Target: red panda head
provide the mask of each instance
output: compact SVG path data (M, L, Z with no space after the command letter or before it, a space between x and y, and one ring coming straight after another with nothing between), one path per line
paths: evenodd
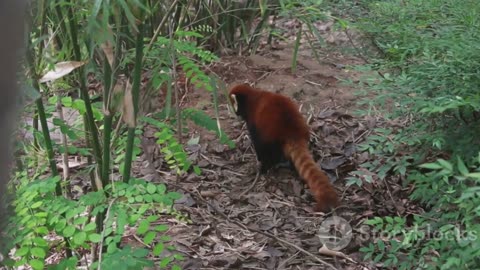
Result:
M232 87L229 93L229 99L233 107L235 113L245 119L246 119L248 100L252 98L255 94L259 92L260 91L255 89L250 86L251 85L245 84L240 84Z

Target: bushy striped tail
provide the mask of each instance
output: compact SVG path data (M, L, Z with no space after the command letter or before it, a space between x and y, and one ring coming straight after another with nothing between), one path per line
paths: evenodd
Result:
M322 212L328 212L338 205L338 198L335 190L327 176L317 165L314 161L311 155L306 142L297 142L293 143L288 143L284 145L283 150L285 154L294 164L297 171L307 184L317 203L315 210Z

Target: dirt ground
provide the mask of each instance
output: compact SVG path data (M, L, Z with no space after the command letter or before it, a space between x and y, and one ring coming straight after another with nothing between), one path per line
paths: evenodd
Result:
M220 126L236 144L236 148L232 149L220 143L215 134L192 124L184 139L199 138L198 143L186 146L191 158L204 172L199 176L191 173L176 179L161 161L152 131L146 130L142 144L144 152L137 162L135 171L138 176L156 182L166 183L170 190L177 190L186 196L176 203L176 208L187 215L191 222L179 223L172 219L161 220L171 225L167 235L172 236L172 242L186 259L182 264L183 269L333 269L371 269L376 267L363 261L357 249L369 243L364 227L359 226L366 218L376 215L385 215L398 210L391 195L378 195L384 192L371 185L360 187L345 185L347 174L369 159L369 155L357 152L357 146L377 124L374 118L352 116L357 108L355 90L360 74L351 70L350 65L363 63L360 59L327 49L320 49L321 62L316 61L309 47L304 45L300 52L296 74L291 73L293 47L287 43L272 49L265 49L253 56L224 56L207 70L216 74L229 86L247 82L257 87L287 95L297 101L311 128L311 149L318 164L326 171L341 197L341 206L333 213L326 215L312 211L314 201L309 191L295 171L288 167L275 168L262 177L252 187L258 167L255 155L245 125L229 111L224 93L220 97ZM324 248L320 237L323 221L332 216L342 217L353 229L353 237L344 248L338 251ZM213 117L214 113L211 94L201 89L190 90L182 98L182 106L202 109Z

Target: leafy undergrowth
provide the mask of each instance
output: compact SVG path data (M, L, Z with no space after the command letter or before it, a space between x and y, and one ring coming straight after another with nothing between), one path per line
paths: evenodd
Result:
M361 183L367 172L374 173L379 179L368 177L370 182L396 177L401 179L403 186L410 187L409 197L412 201L407 208L398 208L395 215L378 215L365 223L375 232L381 232L382 237L377 237L368 245L361 249L367 260L371 259L379 267L406 269L478 269L480 264L479 257L479 211L478 174L480 161L478 140L479 108L478 45L480 9L477 2L452 0L442 1L371 1L358 2L356 8L364 11L364 16L350 11L358 28L375 44L377 55L370 54L371 65L362 67L379 73L365 81L368 90L375 93L375 99L364 100L370 109L380 111L392 124L376 130L360 149L375 155L376 159L363 164L349 181ZM353 4L344 2L348 6Z

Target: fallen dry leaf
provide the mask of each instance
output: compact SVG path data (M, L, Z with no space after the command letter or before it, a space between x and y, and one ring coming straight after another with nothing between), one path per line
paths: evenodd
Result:
M50 81L54 81L67 75L77 68L83 66L88 61L68 61L66 62L60 62L56 64L55 63L54 69L47 72L38 82L42 83Z
M126 85L125 92L123 100L123 104L122 109L123 109L122 116L122 120L129 126L127 127L133 128L136 126L136 122L134 108L132 92L132 85L127 80Z

